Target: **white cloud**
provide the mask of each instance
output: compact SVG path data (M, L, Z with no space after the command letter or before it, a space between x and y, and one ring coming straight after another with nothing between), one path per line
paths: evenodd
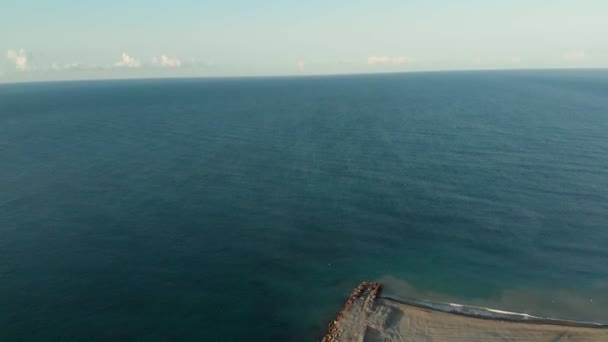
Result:
M562 55L562 59L568 62L579 62L585 60L587 57L585 51L570 51L568 52L567 52Z
M296 66L299 72L303 72L305 68L305 63L301 60L297 62Z
M404 56L388 57L390 56L370 56L367 60L368 65L402 65L410 62L412 60L408 57Z
M19 51L12 50L8 50L7 55L7 59L12 62L15 63L15 66L17 70L26 70L28 67L27 62L28 64L28 61L26 53L24 49L20 49Z
M141 66L141 62L133 57L128 55L127 53L123 53L122 56L121 60L115 63L114 66L119 67L126 67L137 68Z
M161 64L160 65L160 66L165 67L180 67L182 63L180 59L176 58L171 58L165 55L161 55L159 59L155 58L154 59L155 63Z

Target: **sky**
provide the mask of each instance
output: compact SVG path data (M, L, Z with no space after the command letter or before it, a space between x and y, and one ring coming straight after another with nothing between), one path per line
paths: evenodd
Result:
M85 79L164 77L211 77L340 74L445 70L567 68L608 68L608 0L514 0L506 1L478 0L444 1L401 0L313 0L255 1L233 0L103 0L53 0L1 0L0 8L0 82Z

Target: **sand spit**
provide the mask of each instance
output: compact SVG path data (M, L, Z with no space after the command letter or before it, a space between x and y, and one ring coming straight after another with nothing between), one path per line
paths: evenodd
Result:
M542 341L608 341L608 326L590 323L581 323L546 319L521 314L483 308L417 301L403 301L394 298L380 298L381 284L364 282L355 289L336 319L330 323L327 335L323 337L322 342L357 341L383 342L388 341L423 341L427 342L446 341ZM446 305L452 309L446 311Z

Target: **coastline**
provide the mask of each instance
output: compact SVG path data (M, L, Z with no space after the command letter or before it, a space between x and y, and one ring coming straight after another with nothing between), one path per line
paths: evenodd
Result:
M381 295L382 284L363 282L355 290L348 299L344 308L329 325L327 334L323 337L322 342L354 341L409 341L413 340L436 341L485 341L490 339L494 341L558 341L571 339L579 341L589 341L608 340L608 325L599 323L570 321L539 317L526 314L481 307L450 303L443 303L393 297Z

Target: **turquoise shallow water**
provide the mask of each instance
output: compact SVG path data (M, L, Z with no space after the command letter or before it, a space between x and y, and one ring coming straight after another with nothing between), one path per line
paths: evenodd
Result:
M351 290L362 280L383 280L391 293L498 306L564 318L608 321L608 75L606 71L524 71L520 72L466 72L307 78L111 81L0 85L0 341L134 340L279 340L310 341L320 336Z

